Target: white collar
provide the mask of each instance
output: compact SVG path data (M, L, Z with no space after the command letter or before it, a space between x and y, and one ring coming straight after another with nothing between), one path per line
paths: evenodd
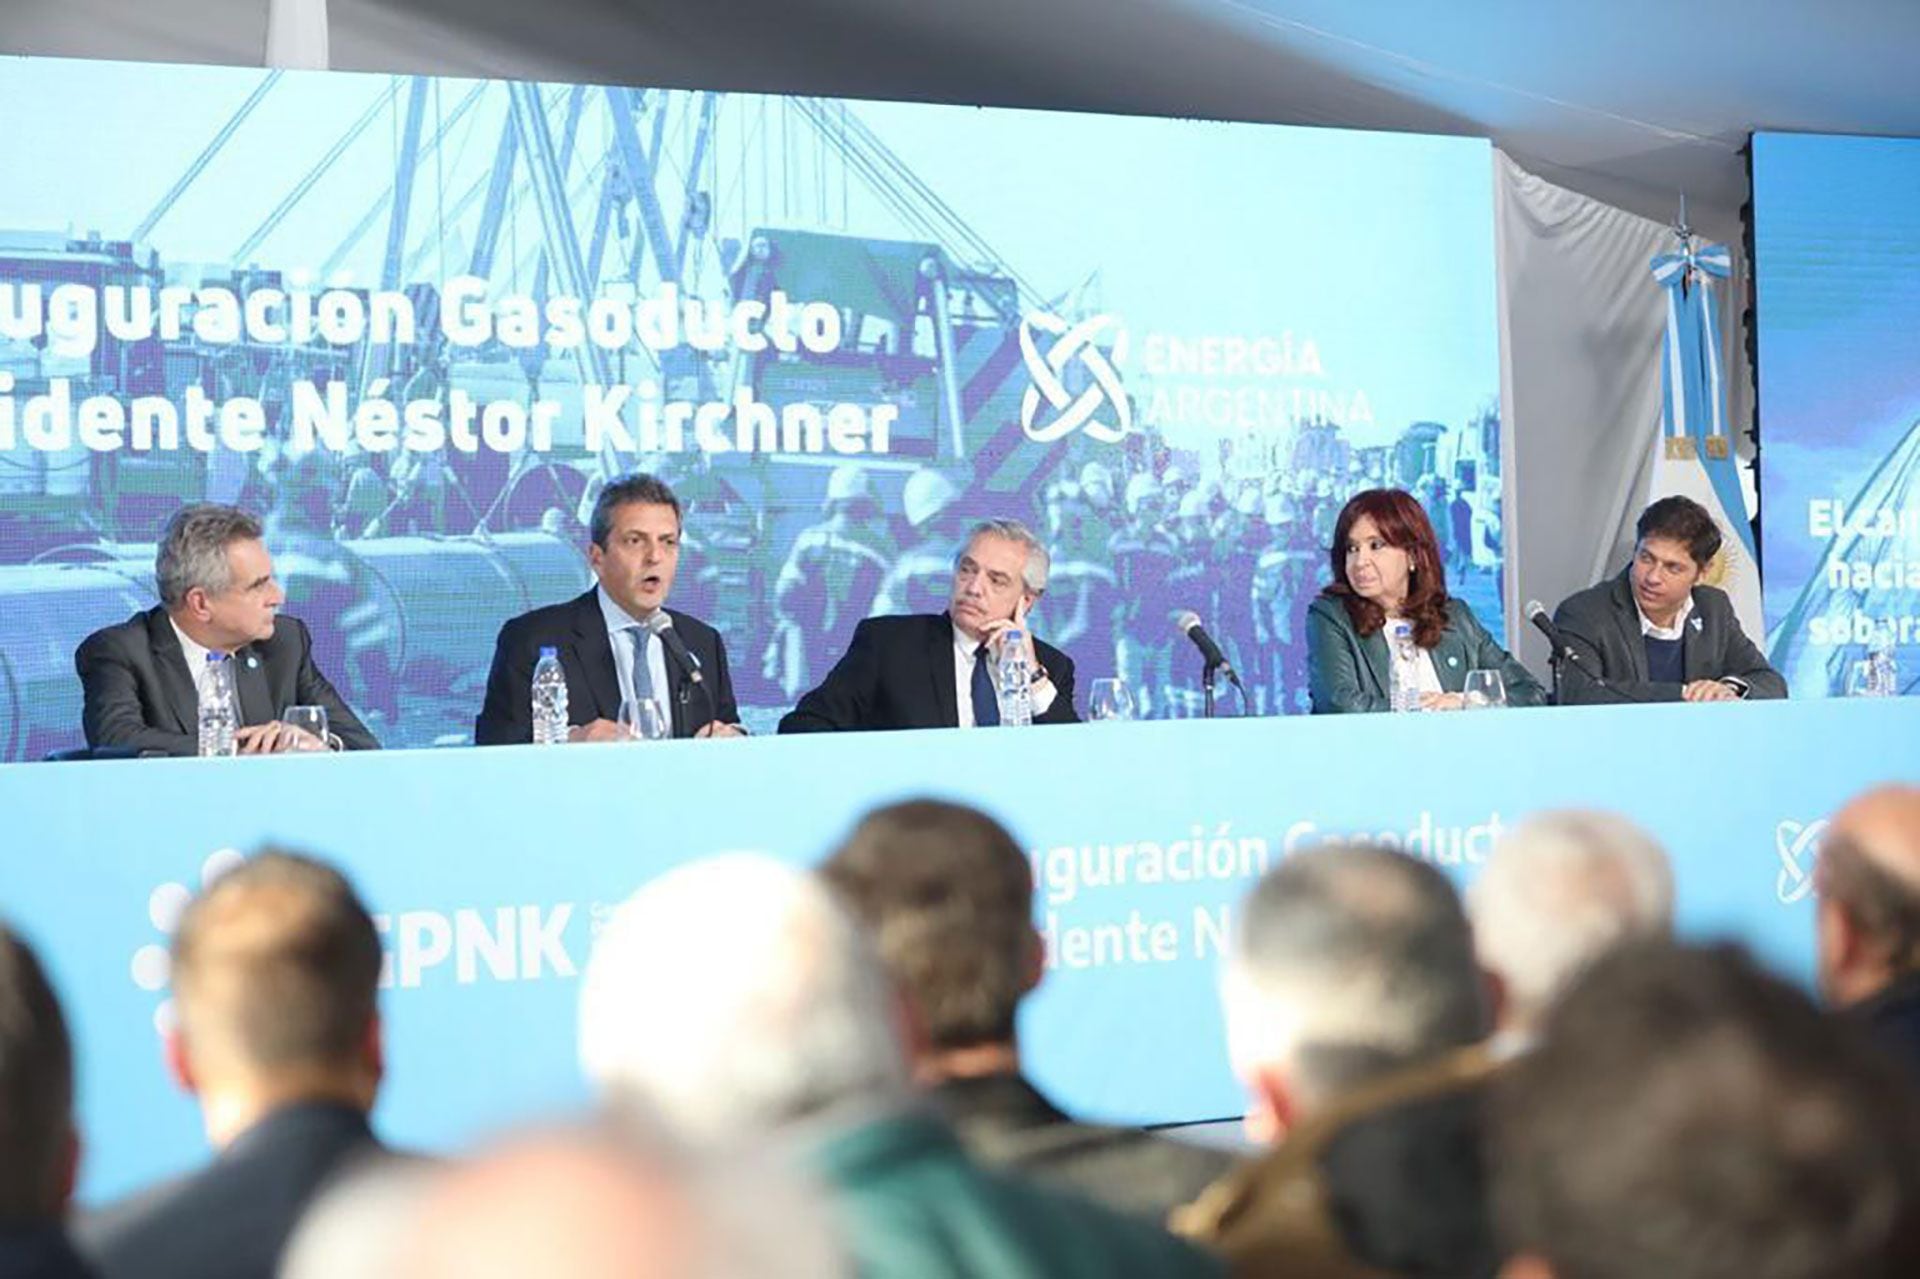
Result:
M184 658L190 675L197 684L201 670L205 667L209 654L214 651L202 645L190 637L169 613L169 622L181 646Z
M972 639L950 617L950 625L952 632L956 651L970 662L981 645L984 641Z
M644 630L651 630L647 622L632 616L613 600L603 586L596 586L596 595L608 632L610 636L630 628L638 627Z
M1653 623L1638 604L1637 597L1635 602L1642 635L1665 641L1683 639L1685 626L1694 608L1693 598L1690 591L1669 626L1661 627Z

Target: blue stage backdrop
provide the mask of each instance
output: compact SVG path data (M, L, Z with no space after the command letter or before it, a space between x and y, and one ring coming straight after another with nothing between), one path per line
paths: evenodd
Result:
M586 1099L575 1060L577 980L599 922L636 886L675 864L716 851L759 850L799 864L821 858L869 805L935 790L996 812L1031 851L1051 970L1022 1016L1022 1043L1037 1079L1072 1111L1115 1119L1169 1123L1239 1115L1243 1094L1228 1070L1216 993L1218 962L1236 904L1261 871L1307 843L1366 836L1409 849L1466 885L1503 829L1540 806L1593 805L1627 813L1664 840L1674 856L1681 924L1689 933L1744 937L1775 965L1803 980L1812 976L1812 867L1825 814L1865 784L1913 775L1920 701L1834 701L1574 708L1446 715L1085 725L982 734L954 730L770 740L76 764L0 766L0 809L8 819L0 908L42 948L74 1021L86 1132L86 1198L96 1201L205 1157L195 1112L163 1074L154 1024L167 1013L167 937L190 893L241 851L275 839L340 860L378 916L389 958L382 999L390 1061L379 1121L393 1139L441 1150ZM1660 770L1626 765L1656 745L1681 763Z
M1903 693L1920 686L1920 140L1759 134L1753 143L1765 601L1771 657L1798 697L1842 695L1860 663L1881 647L1893 651Z
M1405 485L1433 514L1455 589L1498 628L1502 529L1490 152L1484 140L667 90L4 59L0 223L0 759L28 759L78 740L72 650L87 632L150 604L155 530L185 500L234 500L265 515L291 609L312 625L322 666L389 745L453 744L469 736L498 623L584 588L582 515L608 476L644 467L672 481L690 508L676 603L722 629L749 723L762 727L822 675L863 615L943 606L958 530L985 514L1024 517L1051 542L1056 568L1036 628L1075 656L1084 679L1124 672L1154 718L1194 714L1198 664L1168 622L1183 607L1208 615L1266 715L1305 709L1302 608L1322 581L1334 513L1357 487Z

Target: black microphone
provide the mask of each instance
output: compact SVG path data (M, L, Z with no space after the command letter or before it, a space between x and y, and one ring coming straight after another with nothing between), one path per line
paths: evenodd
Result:
M1610 683L1606 678L1589 669L1581 653L1571 645L1538 600L1531 600L1524 606L1527 618L1552 644L1552 655L1556 665L1563 661L1571 668L1580 672L1593 687L1602 690L1622 702L1645 703L1653 699L1634 693Z
M1198 614L1190 609L1175 614L1174 623L1197 647L1207 665L1211 667L1230 667L1221 649L1205 630Z
M1547 638L1555 653L1571 652L1570 647L1542 604L1537 600L1529 600L1525 606L1525 613L1529 621Z
M665 651L688 675L688 682L681 690L682 705L689 703L693 689L698 688L706 699L709 723L718 716L718 705L713 693L706 684L699 659L694 655L674 628L672 617L662 608L647 619L646 625L649 631L660 639Z
M1200 651L1207 668L1222 670L1236 687L1240 687L1240 679L1217 643L1204 628L1198 614L1191 610L1184 610L1174 615L1175 626L1186 635Z
M646 621L647 630L660 639L666 652L686 670L692 684L705 684L700 662L674 628L672 617L663 610L656 610Z

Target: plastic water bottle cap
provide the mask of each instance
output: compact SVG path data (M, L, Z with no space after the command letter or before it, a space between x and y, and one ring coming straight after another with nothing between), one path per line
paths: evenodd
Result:
M540 658L557 657L557 646L541 646L539 651Z

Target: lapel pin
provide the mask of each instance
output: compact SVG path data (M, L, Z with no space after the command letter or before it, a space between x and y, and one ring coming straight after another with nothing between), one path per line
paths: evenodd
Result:
M1451 667L1458 667L1458 659L1455 655L1448 658L1448 665Z
M1703 620L1697 616L1690 619L1692 629L1697 633L1703 632Z

